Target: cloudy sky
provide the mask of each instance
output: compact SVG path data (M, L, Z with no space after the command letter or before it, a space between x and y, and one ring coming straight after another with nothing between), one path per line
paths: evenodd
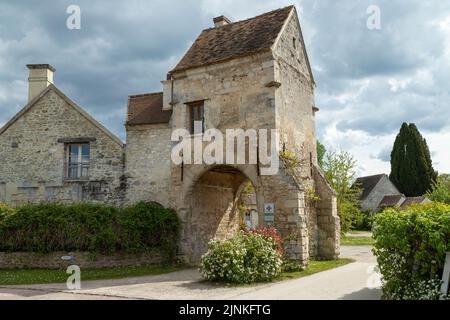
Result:
M357 158L359 165L359 174L389 173L389 157L395 136L403 121L416 123L429 144L435 167L439 172L450 172L450 36L450 2L438 0L425 1L419 0L339 0L130 0L124 1L76 0L62 1L44 0L0 0L0 127L27 103L27 70L25 65L31 63L50 63L56 68L55 83L65 93L123 139L127 95L161 90L160 82L181 57L202 29L212 27L212 17L223 14L236 21L294 3L298 9L308 52L317 84L316 101L320 110L317 125L319 139L330 149L350 151ZM74 4L81 8L81 30L70 30L66 27L67 7ZM381 30L367 29L367 7L377 5L381 11Z

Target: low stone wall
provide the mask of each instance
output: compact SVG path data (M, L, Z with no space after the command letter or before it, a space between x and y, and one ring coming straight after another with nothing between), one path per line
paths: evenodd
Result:
M8 253L4 252L0 252L0 269L65 269L71 265L76 265L82 268L86 268L93 269L111 267L125 267L142 266L159 264L163 262L163 258L160 252L156 250L153 252L138 254L129 254L119 253L108 255L93 254L86 252L56 252L47 254L23 252L14 252ZM64 260L71 256L71 260Z

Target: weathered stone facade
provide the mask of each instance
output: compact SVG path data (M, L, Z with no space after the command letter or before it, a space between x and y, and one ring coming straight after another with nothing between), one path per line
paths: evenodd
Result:
M14 205L18 205L29 202L54 201L64 202L85 201L94 201L121 204L124 192L121 180L123 175L124 155L122 143L66 97L55 86L49 86L0 131L0 200ZM67 174L67 152L66 147L69 142L84 142L90 145L89 176L82 179L68 179Z
M129 97L126 144L123 158L123 146L76 108L53 86L46 89L27 112L19 115L15 122L0 133L0 159L8 164L0 168L0 198L15 204L30 200L93 200L123 204L130 204L142 201L156 201L177 211L182 222L182 230L179 253L186 262L196 264L206 250L209 239L227 239L238 231L243 221L238 207L244 186L250 181L255 190L259 225L273 224L280 232L284 240L287 256L298 263L307 264L310 257L332 259L338 258L340 229L335 194L317 167L315 120L314 81L305 48L295 7L287 7L245 21L229 24L227 20L222 24L203 32L186 55L163 83L163 92ZM191 129L193 118L192 105L201 102L203 130L217 129L224 133L229 129L279 130L280 136L271 152L289 151L299 159L300 165L293 167L275 153L279 163L276 174L264 175L261 171L264 166L259 162L255 164L218 163L214 165L181 163L177 164L171 161L171 151L176 142L170 140L175 129ZM90 139L92 165L88 181L68 182L64 177L64 140L83 137ZM89 185L95 181L103 182L102 197L97 199L90 193L83 193L83 185ZM275 204L274 220L268 220L265 211L268 204ZM309 200L310 193L318 194L320 201ZM40 86L45 87L48 83L37 78ZM187 139L195 140L199 135L194 134ZM23 187L29 193L21 197Z
M335 193L316 168L317 163L315 129L314 82L305 49L296 12L293 8L285 20L273 46L268 50L211 64L186 68L186 56L180 64L184 67L173 70L168 80L163 82L163 110L170 110L173 114L167 124L171 132L176 129L190 129L190 103L203 100L204 114L204 130L217 129L224 133L228 129L279 129L281 137L277 147L281 150L290 150L303 160L299 168L289 168L281 160L278 174L266 176L260 174L260 166L251 164L237 165L232 164L211 166L196 164L167 165L157 162L151 167L136 166L130 171L127 166L128 178L137 186L146 185L147 197L155 199L165 197L161 193L168 189L169 205L177 210L183 223L180 253L188 262L196 263L206 250L208 239L226 239L236 232L242 219L239 215L237 205L242 187L247 181L251 181L256 191L260 225L265 225L264 204L274 203L276 211L274 224L283 236L288 257L303 264L307 263L309 257L336 259L339 254L339 218L337 214ZM127 161L144 158L142 152L130 145L138 138L142 145L147 140L150 154L159 151L156 159L165 159L171 155L166 133L159 132L161 125L134 125L128 127ZM306 194L313 189L322 199L317 203L309 203ZM163 182L162 187L147 185L152 181ZM135 192L129 192L128 201L136 201ZM202 46L201 35L191 50ZM210 37L208 29L204 38Z

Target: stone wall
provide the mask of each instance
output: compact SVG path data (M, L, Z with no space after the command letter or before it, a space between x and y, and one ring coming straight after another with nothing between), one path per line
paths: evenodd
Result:
M57 252L45 254L22 252L12 252L10 253L0 252L0 269L65 269L71 265L78 265L81 269L86 268L92 269L118 267L128 267L155 265L164 262L160 252L156 251L143 254L117 254L107 255L93 254L85 252ZM61 258L70 256L74 258L70 261L66 261Z
M319 167L314 167L315 185L316 192L320 198L316 205L317 221L318 234L317 257L323 259L337 259L340 254L340 220L337 209L337 200L336 193L326 180L323 173Z
M158 125L149 125L127 126L126 164L127 190L127 203L134 203L140 201L155 201L167 207L172 206L169 201L171 168L171 150L172 144L170 140L172 132L169 125L163 124Z
M0 135L0 200L13 205L18 205L26 202L49 201L71 202L85 200L113 203L121 203L123 195L123 187L121 179L124 167L123 150L122 144L113 139L74 108L54 90L50 90L30 109L18 119ZM65 173L65 139L81 138L87 138L90 142L90 160L89 179L81 181L67 181Z

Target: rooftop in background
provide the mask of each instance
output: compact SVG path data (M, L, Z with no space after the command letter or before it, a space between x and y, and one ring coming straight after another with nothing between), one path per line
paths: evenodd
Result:
M366 197L370 194L373 189L383 177L388 176L385 174L378 174L380 175L375 175L371 176L363 177L358 178L353 185L353 186L362 190L362 194L361 194L359 199L362 200L366 199Z

